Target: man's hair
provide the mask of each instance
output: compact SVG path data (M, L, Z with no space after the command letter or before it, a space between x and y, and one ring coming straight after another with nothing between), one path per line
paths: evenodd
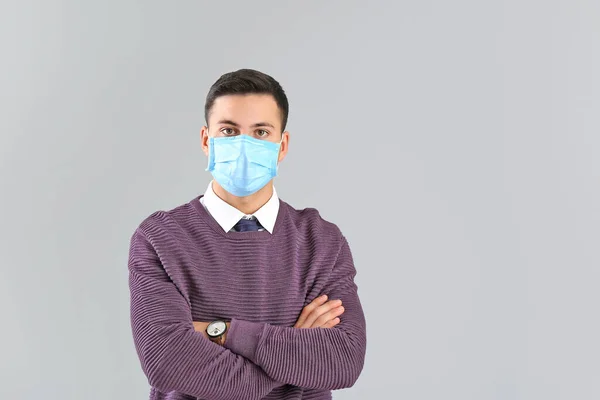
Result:
M227 73L221 76L211 87L206 98L204 114L207 125L211 109L216 99L221 96L230 95L259 94L269 94L273 96L280 110L282 118L282 132L284 131L287 124L289 109L288 101L285 93L282 87L275 79L268 75L259 71L251 69L241 69L236 71Z

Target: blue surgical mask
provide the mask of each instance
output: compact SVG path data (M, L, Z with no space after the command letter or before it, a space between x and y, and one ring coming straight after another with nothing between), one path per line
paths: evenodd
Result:
M236 135L236 136L209 138L209 147L208 166L206 170L211 172L215 180L228 192L239 197L251 195L261 189L273 178L277 175L279 153L281 141L276 143L265 140L256 139L244 134Z

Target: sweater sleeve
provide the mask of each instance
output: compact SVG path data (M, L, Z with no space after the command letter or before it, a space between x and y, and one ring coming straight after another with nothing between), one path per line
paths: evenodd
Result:
M358 378L363 368L366 351L366 323L354 280L356 272L347 240L343 238L342 245L335 264L322 294L327 294L330 300L341 299L345 310L340 317L340 322L332 328L319 328L303 329L271 325L266 323L247 321L233 318L224 346L237 354L242 355L258 365L271 377L279 381L306 388L319 389L337 389L351 387Z
M284 384L271 378L258 366L241 356L205 338L203 334L194 330L191 309L187 300L172 281L163 267L155 250L139 228L131 238L129 261L130 314L134 343L141 365L150 385L164 392L175 391L203 399L230 399L234 398L261 399L275 388Z

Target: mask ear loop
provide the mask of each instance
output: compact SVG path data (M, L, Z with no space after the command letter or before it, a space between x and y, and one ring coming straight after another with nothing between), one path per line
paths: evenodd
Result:
M209 137L209 150L208 161L208 165L205 171L212 171L214 168L215 163L214 162L215 157L214 156L214 137Z
M275 177L277 175L279 163L279 160L278 160L281 148L281 144L283 140L283 133L280 142L278 142L278 150L277 155L275 159L275 164L273 177Z

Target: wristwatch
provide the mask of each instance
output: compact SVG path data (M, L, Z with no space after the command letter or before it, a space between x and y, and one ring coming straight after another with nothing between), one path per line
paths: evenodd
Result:
M210 322L206 329L207 334L209 339L216 344L223 345L225 338L224 334L227 330L227 326L225 321L219 320L214 321Z

